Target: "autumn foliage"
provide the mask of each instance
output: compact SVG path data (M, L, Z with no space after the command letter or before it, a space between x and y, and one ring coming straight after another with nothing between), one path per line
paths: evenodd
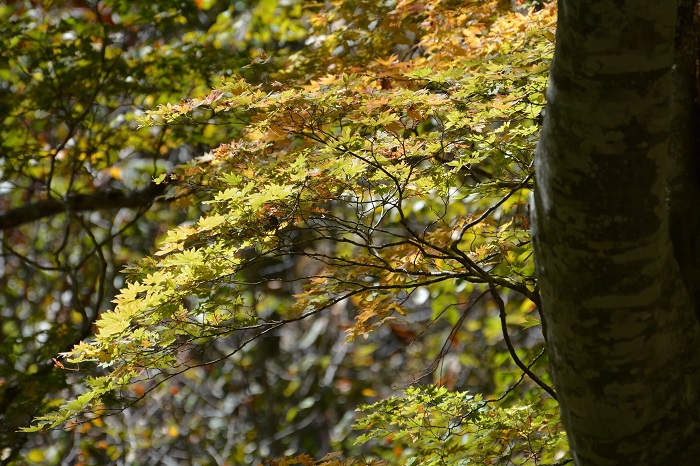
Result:
M367 459L449 465L461 460L481 464L551 464L565 456L566 444L547 374L545 350L536 310L539 304L530 246L528 196L533 187L532 159L544 107L544 90L554 43L555 7L483 1L412 1L391 2L332 0L299 14L308 31L299 50L257 51L240 72L218 78L209 92L159 105L138 118L141 132L213 127L221 138L215 147L187 163L154 174L153 179L184 208L191 202L202 207L202 215L164 233L156 252L127 266L127 281L113 300L115 307L100 314L95 334L59 356L60 367L84 370L95 363L102 373L84 379L87 391L37 419L31 430L79 425L136 403L160 384L184 373L241 354L271 336L326 315L346 315L337 321L354 349L376 341L375 333L387 330L406 345L420 345L439 362L450 352L482 375L465 379L449 368L386 399L364 405L357 426ZM275 460L271 464L365 464L338 454L317 461L306 455ZM207 348L220 339L232 342L228 354L207 358ZM431 329L448 329L431 338Z

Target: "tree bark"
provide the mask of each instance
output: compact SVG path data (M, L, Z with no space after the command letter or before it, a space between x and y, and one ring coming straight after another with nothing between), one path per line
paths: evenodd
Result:
M685 94L688 80L694 82L695 58L676 70L675 63L688 59L675 39L686 34L687 23L678 13L679 2L651 0L559 1L557 44L551 73L544 127L536 155L533 236L552 373L575 465L692 465L700 458L700 351L700 334L692 281L683 276L691 273L698 257L690 257L695 232L682 228L698 222L698 206L689 210L698 187L696 176L680 176L697 157L689 132L695 125L678 126L696 102Z

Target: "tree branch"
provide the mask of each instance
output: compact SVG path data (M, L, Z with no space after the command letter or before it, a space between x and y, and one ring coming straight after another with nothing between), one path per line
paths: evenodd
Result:
M141 207L150 204L158 196L164 193L166 185L150 183L145 189L134 191L110 190L84 194L70 194L63 200L53 198L33 203L22 207L16 208L0 214L0 230L10 229L40 219L53 216L66 211L76 212L105 209Z
M520 360L510 339L507 329L505 305L502 299L496 290L494 283L489 283L489 289L498 306L503 335L507 347L512 358L518 367L526 374L539 386L547 392L553 399L557 400L556 394L552 387L543 381L527 366Z

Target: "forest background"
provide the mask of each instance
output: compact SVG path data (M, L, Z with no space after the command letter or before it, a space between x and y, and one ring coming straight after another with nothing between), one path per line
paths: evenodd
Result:
M537 2L471 1L239 1L154 1L144 4L117 1L5 2L0 8L0 102L2 269L0 353L0 460L5 464L244 464L289 456L306 465L325 456L329 465L382 460L392 463L565 464L569 457L551 386L540 322L529 229L534 150L542 120L548 71L554 46L555 7Z

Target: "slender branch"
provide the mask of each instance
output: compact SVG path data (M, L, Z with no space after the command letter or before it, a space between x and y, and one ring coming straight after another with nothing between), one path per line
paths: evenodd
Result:
M556 394L552 387L543 381L526 365L522 361L518 356L508 334L506 319L505 305L502 299L498 293L494 284L489 282L489 288L491 293L499 308L499 315L504 339L510 354L516 365L538 385L548 393L553 399L557 400Z

